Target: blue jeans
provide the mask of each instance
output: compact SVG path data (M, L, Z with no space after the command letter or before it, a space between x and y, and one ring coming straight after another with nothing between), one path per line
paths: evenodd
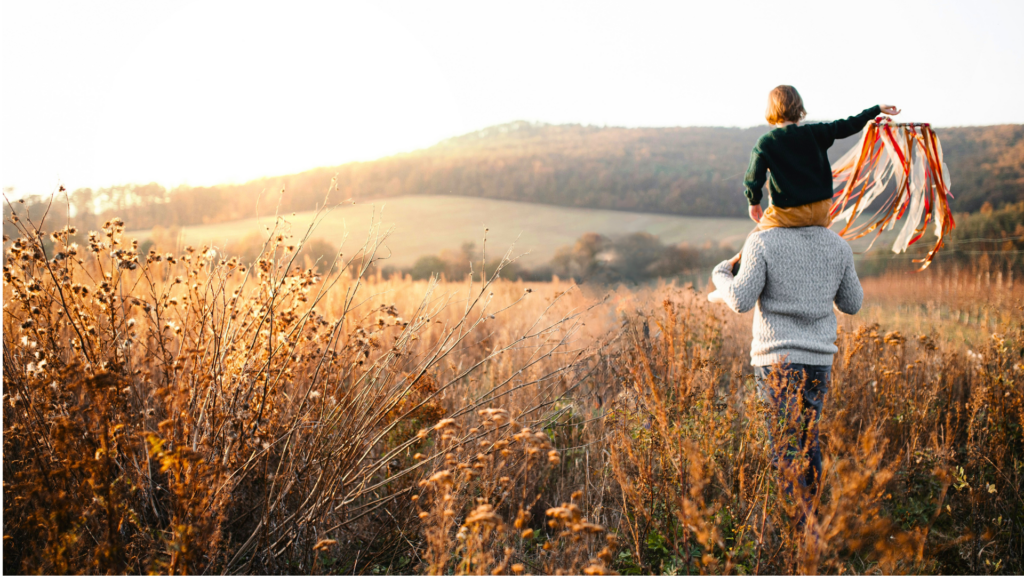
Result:
M819 441L818 424L822 411L824 398L830 382L831 366L818 366L798 364L787 364L780 367L774 366L755 367L755 378L760 400L767 405L768 432L772 448L773 466L783 472L783 492L791 496L794 488L789 471L795 472L801 491L805 513L810 510L811 501L817 490L822 473L822 461Z

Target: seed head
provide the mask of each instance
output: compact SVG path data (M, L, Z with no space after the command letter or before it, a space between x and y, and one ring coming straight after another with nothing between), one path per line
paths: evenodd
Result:
M450 471L444 470L439 472L438 472L431 476L430 481L444 487L451 488L454 484L454 478Z

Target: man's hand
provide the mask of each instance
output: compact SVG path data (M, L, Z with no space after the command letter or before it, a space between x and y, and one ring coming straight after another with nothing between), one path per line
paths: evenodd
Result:
M885 104L879 104L880 109L882 113L889 115L897 115L901 112L896 106Z
M749 213L750 217L754 222L759 223L763 215L763 211L760 205L750 205L749 208Z

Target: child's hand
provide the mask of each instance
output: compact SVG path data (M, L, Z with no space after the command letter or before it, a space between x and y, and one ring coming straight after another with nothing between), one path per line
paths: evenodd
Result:
M759 223L763 215L763 211L760 205L750 205L749 208L749 213L750 217L754 222Z
M879 104L882 113L889 115L897 115L901 112L896 106L885 104Z

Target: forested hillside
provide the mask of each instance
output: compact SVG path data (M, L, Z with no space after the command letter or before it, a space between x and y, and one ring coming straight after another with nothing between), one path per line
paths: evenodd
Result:
M574 125L549 125L514 122L450 139L429 148L373 161L314 169L293 175L265 178L242 184L168 189L152 183L73 192L73 201L81 213L99 205L103 216L120 215L133 228L222 222L256 215L259 194L265 193L258 207L263 214L273 211L284 188L282 210L287 212L309 210L322 200L331 180L336 174L339 188L330 201L422 194L462 195L569 206L700 216L744 216L745 209L741 186L750 148L767 127L743 129L717 128L608 128ZM986 200L996 207L1024 199L1024 125L993 126L938 129L953 180L954 211L977 211ZM838 143L831 152L836 156L855 144L857 136Z
M936 129L942 143L944 155L952 176L954 199L953 206L956 211L976 212L987 202L998 208L1010 203L1024 201L1024 125L999 125L995 126Z

